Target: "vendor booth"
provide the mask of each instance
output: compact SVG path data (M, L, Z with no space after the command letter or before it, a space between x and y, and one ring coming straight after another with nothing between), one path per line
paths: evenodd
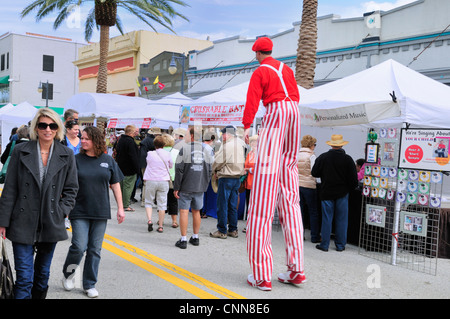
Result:
M436 160L431 152L420 157L420 150L410 146L412 141L430 137L420 136L423 132L428 131L448 144L450 138L448 118L450 117L450 87L436 81L410 69L393 60L389 60L371 68L325 85L308 90L300 102L302 121L302 134L309 127L313 128L311 135L318 137L318 144L331 136L319 136L322 128L332 128L338 134L354 138L358 134L361 141L354 143L360 150L352 150L361 154L364 145L369 144L371 149L376 151L374 161L366 165L365 176L359 194L351 194L349 206L349 240L352 236L351 232L362 230L356 237L359 241L360 253L381 260L425 272L433 273L437 257L450 257L436 247L448 245L445 241L450 230L445 226L439 224L439 219L448 221L448 194L443 193L446 173L450 170L449 160ZM431 170L424 164L429 157L441 164L440 168ZM418 180L422 176L435 176L440 176L434 180ZM368 141L368 128L373 128L372 141ZM410 164L417 160L419 164L415 166ZM352 142L344 148L348 154L347 147L351 147ZM365 129L365 133L354 134ZM322 153L316 149L316 154Z
M238 127L242 127L242 120L245 104L249 83L248 81L241 84L231 87L222 90L205 96L191 102L183 104L180 120L183 123L190 123L188 124L201 123L204 125L211 125L220 126L233 125ZM265 113L265 108L261 102L258 111L256 115L256 119L261 119ZM299 86L300 96L307 90Z
M192 99L180 93L175 93L157 100L146 100L145 106L139 108L135 108L120 114L120 118L110 118L110 121L108 125L109 128L116 127L124 127L125 123L136 122L138 127L144 128L157 127L167 129L170 127L176 128L182 126L187 127L187 125L180 125L180 111L183 104L192 102Z

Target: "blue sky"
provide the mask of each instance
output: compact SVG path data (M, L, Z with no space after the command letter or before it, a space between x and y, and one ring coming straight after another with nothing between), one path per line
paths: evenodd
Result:
M302 6L303 0L185 0L191 7L177 7L191 21L187 22L179 18L173 22L174 28L177 35L201 39L205 39L209 36L212 41L238 35L249 38L264 34L271 35L292 28L292 23L301 20ZM73 15L74 19L62 25L57 31L53 30L52 25L55 16L50 16L36 24L33 14L24 19L20 19L20 11L33 0L19 0L9 1L3 0L2 7L0 11L0 35L6 32L24 33L29 32L64 37L79 42L84 42L84 19L92 5L86 5L82 7ZM322 16L333 13L345 18L362 16L363 13L375 10L387 10L415 1L413 0L378 0L372 1L350 0L319 0L318 16ZM149 29L145 24L126 14L119 11L126 32L143 29ZM116 28L111 28L111 36L120 35ZM155 25L159 32L170 33L170 31ZM94 33L91 41L95 42L99 40L98 33Z

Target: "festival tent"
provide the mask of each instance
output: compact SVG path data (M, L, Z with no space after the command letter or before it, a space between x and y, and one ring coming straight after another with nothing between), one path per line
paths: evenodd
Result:
M108 127L123 127L123 123L133 123L138 126L143 128L158 127L165 129L169 128L171 126L175 128L180 126L180 108L184 103L189 103L193 100L178 92L156 100L147 100L147 104L145 106L122 113L119 118L111 118Z
M302 115L302 124L313 126L343 126L365 124L385 126L394 124L407 123L424 127L435 127L442 128L449 127L450 109L449 105L450 97L450 87L421 74L391 59L365 70L335 81L309 90L300 101L300 108Z
M2 150L4 150L9 141L10 134L12 129L21 125L26 124L36 115L37 109L28 102L23 102L15 106L11 104L6 105L0 109L1 140Z
M249 81L247 81L235 86L230 87L202 97L184 105L181 117L192 123L196 121L202 121L203 124L208 124L222 126L231 124L237 126L242 126L242 118L249 85ZM261 118L265 113L265 108L261 102L255 118ZM301 97L307 90L302 87L298 86L300 93Z
M131 110L143 108L150 101L144 98L126 96L115 94L91 93L80 93L71 97L65 104L65 110L70 109L78 110L80 118L105 118L107 119L121 116L121 114Z
M402 123L407 123L414 127L425 127L448 128L450 115L450 87L421 74L393 60L387 61L357 73L324 85L310 89L302 97L299 104L302 120L302 135L309 134L317 138L316 154L320 154L329 148L325 143L332 134L343 134L345 139L350 142L344 149L355 159L364 157L364 146L367 140L367 127L401 127Z

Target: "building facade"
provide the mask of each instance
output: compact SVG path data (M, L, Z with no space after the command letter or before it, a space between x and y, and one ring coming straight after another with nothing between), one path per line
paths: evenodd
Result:
M450 85L450 31L449 24L450 0L419 0L386 12L378 11L365 14L361 17L343 19L333 14L319 17L317 21L318 28L317 55L315 77L316 86L350 75L390 59L392 59L440 82ZM189 96L193 97L208 94L249 80L252 73L259 65L251 48L255 40L237 36L216 41L214 45L204 50L191 53L189 57L190 69L187 74ZM273 35L268 35L274 43L273 56L295 69L300 22L295 22L292 29Z
M149 63L140 65L139 80L141 85L140 88L140 92L141 96L151 99L157 99L169 94L179 92L184 93L187 89L187 80L185 72L189 67L187 57L183 54L165 51L150 59ZM171 74L170 70L171 67L176 67Z
M64 107L67 99L78 92L78 80L76 76L76 69L72 62L77 59L78 49L85 44L75 43L70 39L28 33L24 34L6 33L0 36L0 105L9 103L18 104L26 101L35 106ZM41 87L42 91L37 89Z
M142 30L127 33L110 39L108 58L108 93L118 94L132 96L141 96L146 97L142 80L141 69L141 65L147 65L151 59L165 51L172 52L179 54L187 54L192 50L202 50L212 45L212 41L200 40L168 34L158 33ZM96 88L100 47L98 43L93 43L79 49L79 56L78 60L74 61L74 65L78 68L79 92L95 92ZM161 72L165 72L165 66L161 64L159 70L155 71L156 76ZM154 78L152 78L150 84L153 84Z

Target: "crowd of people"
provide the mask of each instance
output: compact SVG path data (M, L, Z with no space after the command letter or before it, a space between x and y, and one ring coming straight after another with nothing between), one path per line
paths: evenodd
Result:
M248 284L264 291L271 291L272 262L271 233L275 210L277 212L285 237L287 271L278 275L278 281L298 286L305 282L303 247L303 220L308 220L312 242L317 243L316 248L324 252L329 250L333 219L335 223L335 244L337 252L345 250L348 214L348 194L358 183L356 165L342 147L347 144L342 135L333 135L327 143L331 149L317 157L313 152L318 140L308 134L300 140L300 120L298 108L298 89L291 69L271 57L272 43L270 39L263 37L257 39L253 47L257 59L263 67L255 71L250 82L243 120L244 131L240 137L235 126L225 126L220 132L220 144L218 131L193 127L188 130L179 127L169 134L156 127L151 128L139 143L135 139L139 134L139 128L129 124L115 143L112 156L108 155L104 132L90 125L80 132L77 110L66 110L63 122L55 112L47 108L40 109L28 126L20 127L1 157L2 163L11 155L6 180L0 200L0 237L11 239L16 272L15 297L43 299L47 294L50 267L57 242L68 238L66 229L71 227L72 239L63 268L62 284L66 290L73 290L75 271L85 255L82 285L88 297L99 296L95 286L99 269L101 244L111 215L110 190L117 204L116 218L119 224L124 221L126 212L136 211L132 205L140 180L142 187L140 203L145 208L147 219L147 230L163 233L165 214L170 214L173 228L180 228L180 238L174 246L185 250L189 244L199 246L201 221L205 214L204 204L209 184L217 186L217 229L208 234L215 239L238 238L238 208L239 192L246 192L246 243L252 273L247 278ZM250 136L250 127L261 98L268 109L257 135ZM187 240L189 211L192 217L192 236ZM153 216L158 218L155 226Z

